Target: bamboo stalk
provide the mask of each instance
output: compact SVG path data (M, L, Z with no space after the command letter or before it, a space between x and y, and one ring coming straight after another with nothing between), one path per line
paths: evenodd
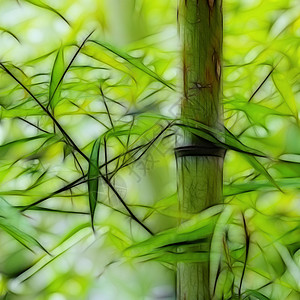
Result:
M181 116L184 124L189 125L189 120L197 121L214 128L222 128L221 118L222 112L220 101L221 83L222 29L222 0L180 0L178 11L178 17L182 47L183 73L183 88L181 110ZM217 147L200 138L185 131L176 153L177 161L179 202L179 208L182 213L196 214L204 209L222 201L222 189L223 157ZM209 262L179 263L177 267L177 300L212 299L209 278ZM191 247L190 251L209 251L209 246L201 244Z

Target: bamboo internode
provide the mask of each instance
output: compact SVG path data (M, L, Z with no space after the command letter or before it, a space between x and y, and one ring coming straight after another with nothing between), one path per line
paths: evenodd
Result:
M182 122L188 126L192 120L219 130L222 126L221 120L222 110L220 101L221 85L221 73L222 39L223 32L222 23L222 0L181 0L178 8L179 24L182 46L183 86L181 112ZM209 207L222 201L222 191L223 161L224 151L216 146L206 142L185 128L181 143L176 151L178 178L179 208L181 213L194 215ZM211 291L209 279L209 262L183 263L177 265L177 300L192 300L196 299L207 300L213 298ZM209 259L210 241L208 243L194 245L188 251L199 252L206 252Z

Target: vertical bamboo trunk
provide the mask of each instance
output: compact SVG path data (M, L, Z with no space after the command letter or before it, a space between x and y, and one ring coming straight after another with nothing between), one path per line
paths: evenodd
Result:
M191 124L189 120L197 121L214 128L222 129L221 118L222 111L220 102L222 38L223 31L222 24L222 0L180 0L178 11L180 33L183 47L183 94L181 110L182 121L187 125ZM196 214L206 208L222 201L222 189L223 151L214 145L200 138L185 131L179 146L176 150L178 177L179 204L181 212L186 213ZM209 262L202 263L179 263L177 267L177 300L184 300L207 300L212 299L209 278ZM210 251L201 245L191 247L189 251Z

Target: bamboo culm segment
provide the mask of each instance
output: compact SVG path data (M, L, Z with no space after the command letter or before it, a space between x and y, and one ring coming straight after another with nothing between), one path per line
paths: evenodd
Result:
M182 48L183 85L182 90L181 119L184 124L189 125L189 120L197 121L214 128L222 129L222 110L220 102L221 82L222 37L223 33L222 22L222 0L180 0L178 8L178 18ZM200 155L177 155L179 210L184 214L196 214L209 207L222 201L222 189L223 157L204 152ZM205 263L178 263L177 268L177 300L206 300L213 299L209 279L209 262ZM200 138L185 130L179 140L179 147L202 147L204 143ZM189 251L209 251L209 246L199 244L189 249Z

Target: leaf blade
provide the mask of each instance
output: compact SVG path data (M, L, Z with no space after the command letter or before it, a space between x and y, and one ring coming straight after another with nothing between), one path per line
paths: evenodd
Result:
M36 6L50 11L56 14L61 18L69 25L71 24L66 20L66 18L65 17L52 7L39 0L23 0L31 4Z
M261 293L255 290L247 290L246 292L247 296L253 296L257 299L262 300L269 300L271 299L267 297Z
M132 65L145 73L163 84L172 90L174 90L170 83L169 83L149 68L145 65L138 59L131 56L124 51L113 46L108 43L104 42L100 42L95 40L90 40L94 43L104 48L122 58L128 62Z
M88 177L88 184L89 204L90 208L91 222L93 230L94 230L94 213L95 215L96 206L98 198L99 178L99 168L98 164L99 158L99 152L101 140L99 137L94 143L91 153L89 164Z
M63 47L61 47L58 51L53 65L50 82L49 91L49 99L48 106L49 104L52 110L53 110L60 99L61 89L61 78L64 73L64 56Z
M281 73L273 73L272 76L273 81L275 86L282 97L285 101L292 114L295 116L296 120L298 120L298 113L295 96L291 86L287 80L287 76L285 76Z

